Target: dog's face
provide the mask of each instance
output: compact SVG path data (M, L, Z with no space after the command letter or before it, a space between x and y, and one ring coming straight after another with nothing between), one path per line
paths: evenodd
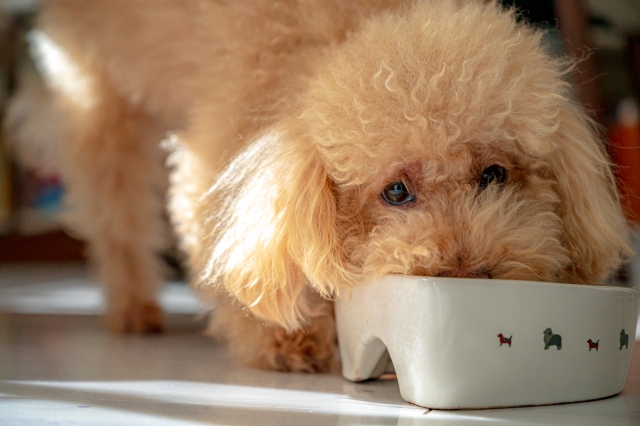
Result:
M328 297L370 277L388 274L497 278L596 284L619 265L628 249L626 227L607 160L587 118L571 100L569 88L563 80L566 66L547 55L540 46L540 34L515 23L515 18L494 5L425 2L401 13L377 18L332 53L312 81L295 114L258 142L257 154L232 167L242 168L247 174L229 187L269 188L258 192L264 210L254 223L238 215L212 244L219 246L225 235L243 238L236 224L241 222L259 244L243 251L243 270L217 267L227 289L260 316L294 328L304 311L304 292L310 287ZM214 258L219 266L235 256L228 253ZM227 195L237 207L242 202Z
M342 233L343 249L350 260L361 265L365 274L379 276L390 273L436 276L518 279L553 281L563 279L571 262L570 253L564 243L565 232L560 214L561 206L560 195L555 191L548 164L524 153L512 141L498 140L489 142L473 140L475 131L470 133L468 141L437 147L439 141L425 141L420 152L411 152L399 143L396 149L397 161L392 160L389 169L367 178L362 185L349 186L337 191L338 225Z

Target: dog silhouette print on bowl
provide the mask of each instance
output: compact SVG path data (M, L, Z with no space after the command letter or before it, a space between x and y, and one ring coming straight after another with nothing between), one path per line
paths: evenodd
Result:
M351 295L345 295L335 303L343 377L355 382L379 377L384 371L390 357L395 368L402 397L411 403L434 409L482 408L553 404L598 399L619 393L623 388L630 362L633 343L628 336L635 336L638 316L638 291L627 288L484 279L441 278L389 275L352 289Z

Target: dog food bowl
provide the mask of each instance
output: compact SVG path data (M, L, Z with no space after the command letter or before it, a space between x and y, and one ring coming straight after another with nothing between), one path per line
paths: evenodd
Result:
M402 397L412 403L432 409L464 409L554 404L598 399L619 393L624 385L630 362L638 318L638 291L626 288L559 284L519 281L393 276L387 276L356 288L335 303L338 334L344 378L356 382L378 377L385 371L390 357L397 375Z

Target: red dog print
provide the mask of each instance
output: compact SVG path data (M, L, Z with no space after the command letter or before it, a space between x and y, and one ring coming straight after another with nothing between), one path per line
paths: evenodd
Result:
M593 342L590 338L587 342L589 345L589 351L591 351L591 349L595 348L596 351L598 351L599 340L595 342Z
M512 336L508 337L508 338L502 335L504 334L501 333L496 336L499 337L500 341L500 346L502 346L504 344L508 344L509 347L511 347L512 340Z

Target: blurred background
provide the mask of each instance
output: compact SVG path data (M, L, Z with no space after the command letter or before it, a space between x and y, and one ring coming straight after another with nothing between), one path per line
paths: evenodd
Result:
M0 263L33 262L64 262L84 260L83 244L61 229L56 217L63 209L64 186L58 178L53 149L59 136L56 132L56 118L37 106L47 103L47 93L29 56L26 38L37 12L37 0L0 0L0 150ZM575 95L599 123L608 142L607 148L614 163L628 218L637 227L640 223L640 126L638 118L638 100L640 96L640 0L503 0L504 5L518 8L520 18L545 30L547 48L559 55L567 54L582 60L572 77L576 90ZM635 261L625 270L616 278L636 287L640 282L640 262ZM640 240L636 239L636 249L640 252Z

